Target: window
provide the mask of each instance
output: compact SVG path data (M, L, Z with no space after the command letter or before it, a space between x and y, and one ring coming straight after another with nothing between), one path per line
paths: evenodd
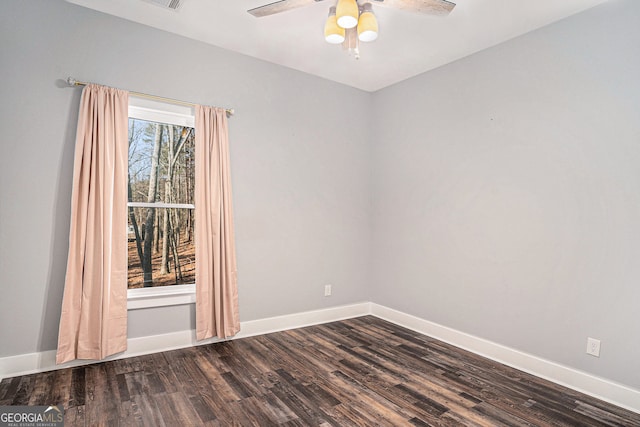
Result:
M195 247L194 243L195 213L194 209L195 145L194 114L192 108L132 97L129 105L128 218L127 236L128 244L128 285L129 309L194 302L195 282Z

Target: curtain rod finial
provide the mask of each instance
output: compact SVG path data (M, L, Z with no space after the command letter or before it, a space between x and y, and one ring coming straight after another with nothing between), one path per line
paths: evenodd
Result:
M76 79L72 77L68 77L67 80L67 84L68 82L69 86L75 86L77 84L77 80Z

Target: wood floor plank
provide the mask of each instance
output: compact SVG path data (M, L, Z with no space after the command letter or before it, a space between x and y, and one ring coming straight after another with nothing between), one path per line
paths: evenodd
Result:
M51 391L52 387L52 382L53 372L46 372L38 379L34 379L34 384L29 396L28 401L24 404L31 405L44 405L48 397L47 393Z
M156 396L141 394L137 394L132 396L131 402L134 409L136 424L146 427L152 427L156 426L161 427L172 427L172 424L167 425L164 421L163 417L157 405ZM76 425L80 426L80 424L71 424Z
M35 382L39 380L44 380L44 376L32 375L26 375L21 378L20 383L17 389L11 405L27 405L31 397L31 393L33 389Z
M484 358L372 316L356 318L287 331L44 373L4 379L0 384L0 405L50 404L63 403L66 426L261 426L466 426L494 427L569 426L611 426L640 427L640 415Z
M82 426L86 425L85 421L84 412L84 405L79 406L75 406L65 409L64 418L64 425L73 426Z
M308 396L301 394L295 389L293 385L287 382L286 378L279 376L279 380L275 381L271 389L272 393L291 410L304 425L319 425L328 423L331 420L325 419L325 412L321 410L317 402L313 402L309 400Z
M180 426L192 424L200 424L205 420L202 420L197 412L193 407L189 398L180 392L174 393L161 393L155 396L155 400L164 421L167 426Z
M68 407L84 406L85 402L85 372L86 368L82 367L73 367L75 368L70 368L71 372L71 386Z
M115 373L112 377L108 375L109 370L105 367L105 362L87 366L85 378L86 382L85 387L85 422L89 425L115 425L119 417L119 395L114 393L117 387L109 385L115 382Z
M0 405L7 406L13 404L19 388L21 381L21 377L14 377L1 382L0 383Z

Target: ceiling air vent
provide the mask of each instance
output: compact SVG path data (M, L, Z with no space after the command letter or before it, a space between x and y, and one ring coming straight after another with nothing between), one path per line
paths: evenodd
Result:
M146 1L168 9L176 11L181 7L185 0L146 0Z

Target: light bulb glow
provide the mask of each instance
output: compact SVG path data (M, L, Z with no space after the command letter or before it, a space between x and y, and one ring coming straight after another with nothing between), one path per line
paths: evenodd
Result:
M357 27L359 40L363 42L370 42L376 40L378 36L378 25L377 20L373 12L372 13L371 5L368 3L363 6L364 8L359 18L358 26Z
M325 24L324 33L326 41L331 44L339 44L343 42L345 38L345 30L337 25L337 18L335 12L335 7L330 8L330 12Z
M359 12L358 5L356 0L339 0L336 9L337 25L345 29L351 28L355 27L358 23Z
M363 14L360 19L360 23L358 26L358 36L360 41L366 42L370 42L376 40L378 36L378 30L374 15L366 13L368 14ZM372 19L373 23L371 21L366 15L370 15Z

